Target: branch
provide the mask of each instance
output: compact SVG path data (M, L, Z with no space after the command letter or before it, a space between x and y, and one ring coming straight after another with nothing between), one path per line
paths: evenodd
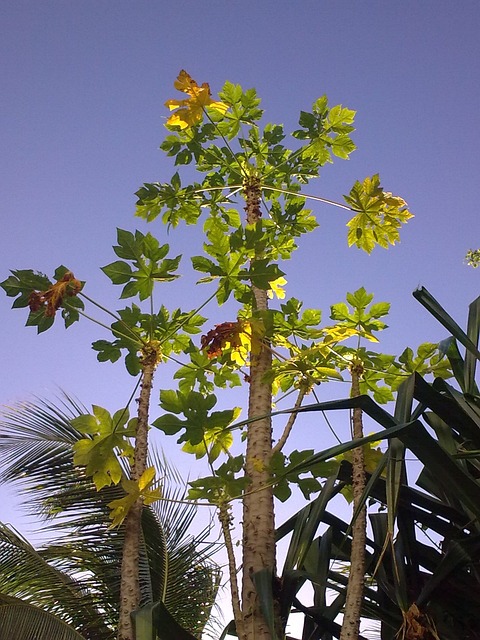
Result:
M294 411L290 415L286 425L282 434L280 438L276 444L272 449L272 454L281 451L287 440L289 436L294 424L298 414L298 411L307 392L307 387L303 385L299 388L299 393L296 400L294 407Z
M238 586L237 577L237 570L230 527L232 519L230 513L230 507L227 502L223 501L218 504L219 519L223 533L228 560L229 576L232 605L237 635L240 640L246 640Z
M317 201L351 211L357 211L349 206L318 196L306 194L305 193L292 191L281 188L278 188L266 185L262 185L262 189L269 190L305 198L308 199Z
M354 512L358 514L352 524L352 541L350 563L350 569L344 608L344 616L339 640L346 640L359 637L361 607L363 599L365 576L366 513L366 508L363 496L366 483L364 455L363 447L353 448L352 471L352 485L354 498L353 502ZM352 422L353 439L361 439L363 435L363 424L362 411L361 407L355 407L353 411ZM361 363L354 363L351 368L352 383L351 396L355 397L360 395L360 378L363 372L363 367Z

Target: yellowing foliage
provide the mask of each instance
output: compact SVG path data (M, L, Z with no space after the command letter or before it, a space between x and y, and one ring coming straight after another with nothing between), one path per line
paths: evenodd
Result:
M268 296L271 300L275 296L279 299L285 299L285 292L283 288L287 283L287 280L282 276L275 280L270 282L270 290L268 290Z
M141 476L138 481L123 479L122 486L127 494L122 498L111 501L108 506L111 510L110 516L112 523L109 528L111 529L122 524L130 509L138 498L142 498L143 504L148 505L162 498L162 494L159 488L154 488L155 480L155 471L154 467L148 467Z
M204 82L200 87L185 70L181 70L174 84L176 89L185 93L190 97L182 100L169 99L164 103L171 111L177 110L167 121L167 126L178 126L183 130L195 125L202 120L206 107L212 108L225 114L229 106L221 102L217 102L212 99L209 84Z
M209 359L221 356L225 350L231 350L230 356L231 360L241 366L246 363L251 346L251 328L249 323L241 320L234 322L226 322L217 325L201 338L201 345L203 350L204 348Z

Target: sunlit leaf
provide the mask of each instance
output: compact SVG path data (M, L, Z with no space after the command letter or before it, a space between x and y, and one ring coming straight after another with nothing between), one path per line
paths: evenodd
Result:
M201 458L207 455L210 463L214 462L218 458L220 454L228 451L233 443L233 436L232 431L228 428L231 423L238 418L241 412L241 408L237 407L235 409L216 412L209 414L202 441L198 443L194 444L187 442L183 445L182 450L195 455L197 459Z
M200 87L185 70L181 70L174 84L175 88L180 91L186 93L189 97L183 100L177 100L171 99L166 101L165 104L171 111L177 110L167 121L167 125L186 129L193 126L201 121L205 112L206 106L221 113L225 113L228 109L228 105L222 102L215 102L211 97L210 87L207 83L203 83Z
M162 492L158 486L155 487L155 469L153 466L146 469L137 481L131 480L124 478L122 481L122 486L126 493L124 497L111 501L108 506L111 510L110 516L112 523L109 528L112 529L122 524L132 506L136 503L139 498L142 498L143 504L148 505L162 498Z
M93 405L93 414L84 414L72 419L72 426L90 437L81 439L74 444L74 465L86 466L85 473L92 478L98 491L105 486L119 483L123 476L123 472L118 455L132 457L133 449L129 439L135 436L137 419L134 418L128 421L128 409L120 409L112 417L106 409Z
M285 299L285 292L283 288L287 283L287 280L282 276L275 280L270 282L270 289L268 293L269 298L273 298L274 294L278 299Z
M353 210L359 212L346 224L349 228L348 237L348 246L355 245L370 254L376 244L387 249L389 244L393 245L400 240L399 228L413 217L407 207L407 203L401 198L383 190L380 184L379 174L375 175L368 177L362 182L357 181L351 190L349 195L344 197L346 201Z

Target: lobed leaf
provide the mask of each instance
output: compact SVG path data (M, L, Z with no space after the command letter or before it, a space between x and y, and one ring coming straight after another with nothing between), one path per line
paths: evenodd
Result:
M348 246L355 245L370 254L376 244L387 249L389 244L393 245L400 240L399 228L413 217L407 207L407 203L401 198L383 190L378 174L367 178L362 182L357 181L350 191L349 195L344 197L349 206L358 213L346 224L349 228L348 237Z

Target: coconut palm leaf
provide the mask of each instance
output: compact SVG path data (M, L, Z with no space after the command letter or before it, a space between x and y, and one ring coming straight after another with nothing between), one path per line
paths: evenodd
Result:
M19 534L0 523L0 593L5 596L12 596L16 598L15 607L20 606L20 601L31 606L25 609L25 615L39 617L38 610L42 610L54 616L66 626L81 633L83 638L106 639L111 637L111 630L106 623L108 612L100 613L98 597L80 574L74 577L58 568L54 563L49 563L41 549L37 551ZM3 625L3 615L7 621L12 609L0 608L0 615ZM44 619L48 622L48 617Z
M71 426L71 419L86 410L65 396L61 407L42 401L27 403L6 410L0 425L0 454L5 462L0 474L0 482L14 482L28 499L29 510L42 515L50 532L55 535L56 541L37 552L46 564L59 570L63 576L74 576L79 588L93 600L97 613L101 611L104 624L109 630L106 637L113 637L119 599L119 580L123 541L123 528L109 530L108 503L124 494L121 487L107 487L99 491L80 469L73 465L73 444L84 436ZM216 547L208 541L209 527L192 537L188 532L195 514L194 505L183 503L185 484L179 477L157 453L152 460L164 480L162 488L163 500L143 509L142 520L143 539L140 561L140 580L143 606L158 601L163 602L180 624L193 633L200 634L208 620L218 587L219 571L210 558ZM66 599L66 592L58 592L58 597L67 612L72 603ZM89 610L87 620L94 620L94 610ZM46 581L46 589L56 586L50 581ZM0 575L4 569L0 559Z
M11 640L24 640L29 637L36 640L86 640L84 636L54 615L47 612L43 609L18 599L0 594L0 637Z

